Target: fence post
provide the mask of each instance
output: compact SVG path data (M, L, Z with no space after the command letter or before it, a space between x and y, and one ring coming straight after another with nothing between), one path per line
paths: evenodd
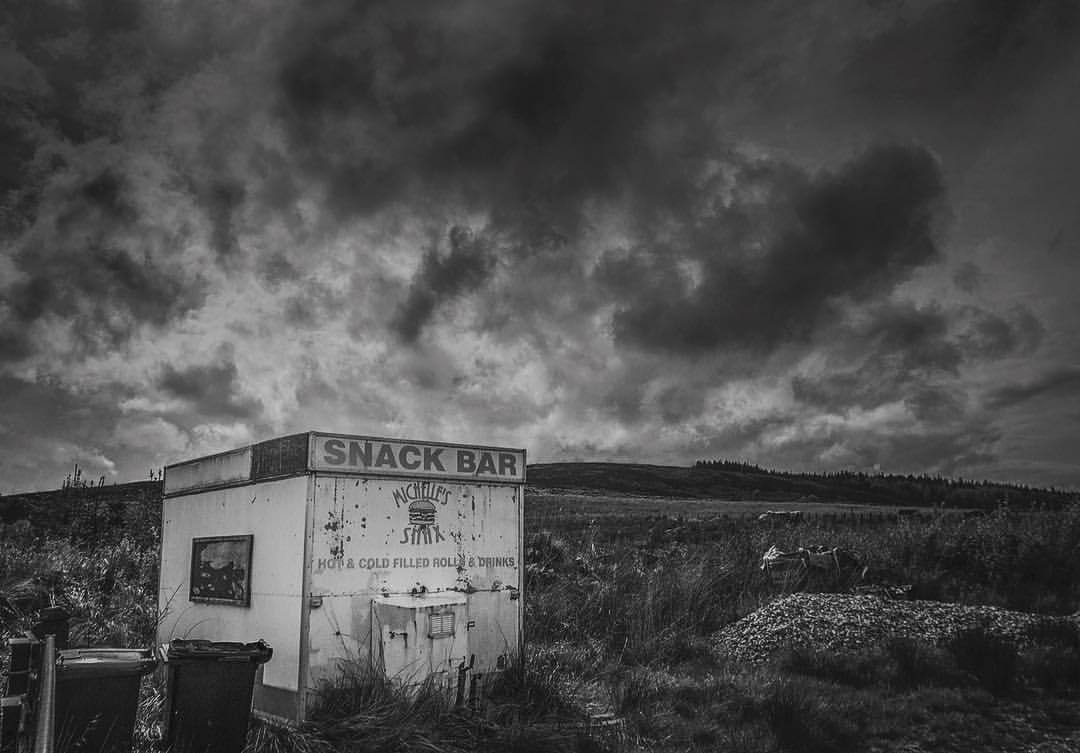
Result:
M41 677L34 749L34 753L53 753L54 741L55 717L56 640L53 634L45 635L41 669Z

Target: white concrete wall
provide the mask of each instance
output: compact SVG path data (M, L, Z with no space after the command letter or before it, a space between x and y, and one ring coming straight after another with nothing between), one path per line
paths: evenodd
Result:
M164 502L159 608L166 610L157 635L160 643L176 638L250 642L262 638L274 648L273 660L264 667L262 684L296 692L300 675L300 650L303 597L305 526L310 477L306 475L168 498ZM193 538L253 534L250 607L192 602L188 597Z

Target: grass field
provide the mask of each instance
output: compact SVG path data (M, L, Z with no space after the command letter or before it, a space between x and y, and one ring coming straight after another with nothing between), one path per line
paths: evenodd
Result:
M895 519L901 512L928 515L934 510L894 505L863 505L852 503L809 501L768 501L745 499L684 498L654 496L631 496L600 493L564 493L533 489L528 496L527 522L534 531L550 527L566 527L594 519L604 521L604 525L616 525L623 521L647 518L702 520L718 518L736 520L755 518L768 511L800 511L804 516L831 519L854 516ZM967 510L953 509L949 513L962 514Z
M1080 604L1080 507L1058 512L1015 513L1004 507L982 518L943 513L899 519L894 511L829 509L797 526L778 528L757 524L758 502L738 503L738 514L721 502L542 494L532 498L527 626L532 661L559 677L570 695L609 709L624 722L614 747L645 750L824 751L903 750L1027 750L1040 743L1048 750L1078 750L1077 690L1080 686L1080 642L1075 629L1025 650L998 642L992 634L959 635L945 646L891 641L848 656L803 650L782 651L764 666L739 666L712 648L712 633L782 596L759 568L760 556L770 544L842 546L860 556L872 581L911 584L921 597L1055 614L1072 614ZM988 669L1003 668L1004 679Z
M325 690L313 721L299 730L283 731L256 725L250 737L251 751L659 751L932 751L1080 750L1080 639L1075 630L1053 633L1026 647L1001 642L990 630L954 636L942 644L887 640L852 653L821 652L809 647L783 649L764 665L739 664L717 650L713 635L785 595L759 568L761 555L771 544L841 546L858 555L871 582L911 584L923 598L1068 616L1080 608L1080 507L1019 513L1004 506L979 518L940 512L900 517L895 509L819 504L800 526L762 526L755 517L763 509L785 509L779 503L533 490L526 497L526 657L496 686L483 710L451 709L437 692L408 695L357 668ZM21 606L43 598L66 607L74 614L77 641L133 646L151 646L156 616L156 540L123 535L78 542L57 536L36 539L24 528L0 542L0 603L8 633L23 629L31 617ZM154 749L161 693L147 681L138 730L141 751ZM818 591L849 587L825 578L810 585Z

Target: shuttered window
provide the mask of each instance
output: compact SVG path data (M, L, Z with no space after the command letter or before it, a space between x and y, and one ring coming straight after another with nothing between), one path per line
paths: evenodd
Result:
M435 638L453 636L455 631L455 612L446 612L430 615L429 628L429 638Z

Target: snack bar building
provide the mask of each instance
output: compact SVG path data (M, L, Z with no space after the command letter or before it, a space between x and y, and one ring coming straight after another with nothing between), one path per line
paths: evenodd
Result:
M301 722L318 682L339 672L342 660L365 662L404 682L439 681L460 698L474 692L478 681L505 668L521 649L525 450L307 432L165 467L159 595L159 643L176 638L247 642L263 638L273 647L273 659L258 670L254 695L255 711L283 721Z

